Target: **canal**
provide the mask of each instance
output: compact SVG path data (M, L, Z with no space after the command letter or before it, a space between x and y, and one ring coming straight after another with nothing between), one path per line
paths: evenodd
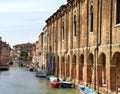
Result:
M34 72L30 72L27 70L22 68L16 67L11 67L9 71L0 72L0 94L79 94L78 90L74 88L75 89L68 89L56 88L52 88L49 86L49 82L48 80L43 78L39 78L35 77L35 73Z

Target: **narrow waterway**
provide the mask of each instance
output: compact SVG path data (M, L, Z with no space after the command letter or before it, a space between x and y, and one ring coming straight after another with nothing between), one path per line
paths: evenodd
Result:
M36 79L35 74L34 72L30 72L27 70L22 68L16 67L11 67L9 71L0 72L0 94L79 94L78 90L76 89L69 89L55 88L51 88L49 85L49 81L47 79L41 78L37 78Z

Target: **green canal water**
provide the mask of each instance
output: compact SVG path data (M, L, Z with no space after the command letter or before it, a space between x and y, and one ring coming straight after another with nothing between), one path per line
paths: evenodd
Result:
M35 73L33 72L29 72L28 70L17 67L11 67L9 71L0 72L0 94L79 94L79 93L78 89L75 88L71 89L67 88L69 89L59 88L52 88L49 86L49 82L48 80L43 78L39 78L35 77Z

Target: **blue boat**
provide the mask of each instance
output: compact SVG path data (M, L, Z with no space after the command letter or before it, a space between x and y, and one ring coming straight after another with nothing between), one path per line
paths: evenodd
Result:
M83 94L95 94L97 93L93 90L87 87L79 87L80 93Z
M61 89L62 88L72 88L73 83L65 81L64 81L60 82Z
M38 70L40 71L36 72L36 77L46 77L47 75L47 71L45 70Z

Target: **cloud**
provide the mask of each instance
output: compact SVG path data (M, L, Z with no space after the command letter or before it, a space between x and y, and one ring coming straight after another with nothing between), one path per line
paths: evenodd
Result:
M53 14L60 6L66 2L66 0L0 0L0 36L2 36L5 41L6 41L13 45L17 43L20 43L24 41L35 41L45 25L45 20ZM29 34L29 36L25 37L23 37L27 34Z

